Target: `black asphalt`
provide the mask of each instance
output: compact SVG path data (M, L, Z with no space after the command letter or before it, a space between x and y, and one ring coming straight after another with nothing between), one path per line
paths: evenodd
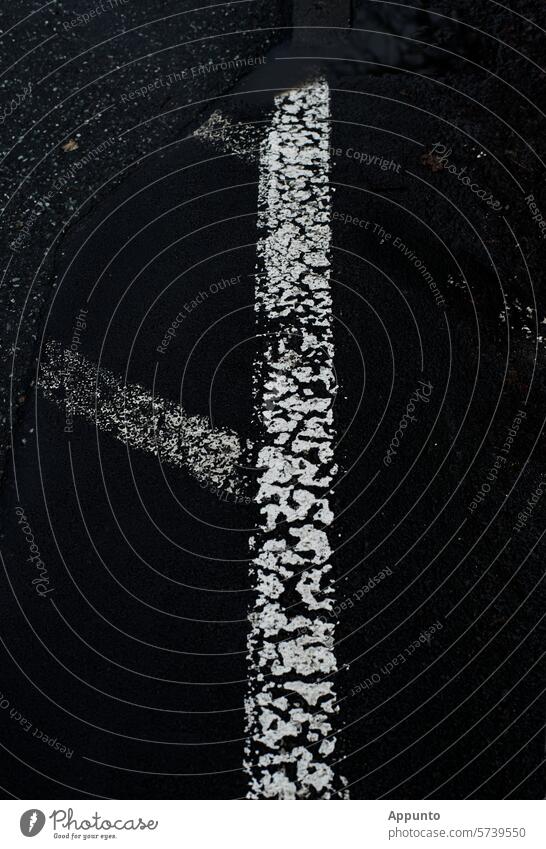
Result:
M230 4L166 18L193 5L152 0L66 30L85 3L55 3L7 36L6 66L55 31L57 36L7 77L6 100L32 80L36 91L1 128L3 153L28 130L0 167L4 204L30 171L3 218L6 275L2 287L5 475L2 484L2 587L0 709L0 743L4 748L2 784L6 798L232 798L244 796L243 758L247 615L251 599L247 541L257 520L253 504L234 503L230 492L210 493L194 479L114 440L78 418L69 434L65 414L35 388L45 344L52 339L70 345L80 310L87 310L80 351L87 359L252 439L253 277L256 267L258 158L256 148L278 89L317 70L329 80L332 104L333 278L336 354L339 479L333 496L338 625L339 769L349 781L352 798L542 798L544 794L543 608L544 502L539 500L521 532L513 528L544 473L544 342L534 337L544 318L543 241L524 198L531 192L546 215L543 166L540 161L541 79L538 69L543 33L497 4L494 10L461 9L456 21L385 4L353 3L351 32L298 31L292 43L290 4ZM251 150L241 154L191 135L216 110L245 127ZM57 191L18 250L10 249L38 201L69 168L111 137L114 141ZM221 68L131 97L121 97L202 62L266 56L264 67ZM24 515L48 572L45 598L31 582L36 575L18 506ZM470 509L522 409L526 412L484 500ZM500 203L496 211L447 169L451 162ZM391 463L383 460L413 396L416 421L406 423ZM38 5L16 2L4 14L3 31ZM163 354L156 350L180 310L187 315ZM129 31L54 72L64 61L123 30ZM538 3L525 0L517 12L539 23ZM31 124L69 94L74 95L34 129ZM436 2L433 11L450 16L451 4ZM13 452L9 442L9 395L13 412Z

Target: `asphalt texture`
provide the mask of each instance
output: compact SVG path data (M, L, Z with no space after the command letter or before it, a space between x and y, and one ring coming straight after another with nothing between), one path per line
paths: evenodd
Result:
M40 364L51 339L70 347L77 333L79 351L86 359L251 441L256 438L252 378L258 344L254 316L260 142L272 113L275 94L320 73L331 87L332 266L338 478L332 491L338 700L337 765L353 799L544 798L544 500L536 496L545 474L544 232L526 196L546 218L543 152L543 31L537 0L521 0L513 12L505 5L352 3L350 29L293 28L291 3L130 2L74 25L91 6L83 2L11 3L1 12L3 70L0 108L32 86L0 127L2 212L2 468L0 734L3 798L238 798L246 796L244 702L247 686L247 617L254 593L248 569L249 541L258 520L251 473L240 490L207 488L194 478L118 441L49 401L40 390ZM47 571L36 571L29 537ZM182 310L184 318L165 344L166 333Z

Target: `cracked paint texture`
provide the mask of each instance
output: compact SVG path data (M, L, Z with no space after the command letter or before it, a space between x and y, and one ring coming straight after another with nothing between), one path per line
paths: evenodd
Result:
M339 798L345 782L335 773L335 724L337 709L333 679L337 670L334 646L332 554L328 533L333 517L328 498L335 475L333 406L336 392L330 283L330 218L329 157L330 134L329 89L323 79L276 97L272 123L261 149L258 224L262 234L258 244L259 268L256 289L256 317L263 348L256 360L254 383L258 437L253 453L258 477L259 529L252 541L252 575L257 594L250 615L251 630L248 641L250 684L246 702L247 736L245 767L249 780L248 799L294 799Z

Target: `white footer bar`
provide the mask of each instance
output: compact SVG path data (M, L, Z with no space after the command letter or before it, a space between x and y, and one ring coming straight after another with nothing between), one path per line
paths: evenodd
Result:
M466 849L497 847L520 849L543 849L546 845L544 801L385 801L311 802L307 804L287 804L274 810L268 802L134 800L123 801L9 800L0 802L0 823L1 845L9 848L29 844L29 838L36 837L36 847L61 846L70 844L125 847L137 846L216 849L233 846L239 849L274 849L303 846L313 849L330 849L337 847L376 849L383 847L460 847Z

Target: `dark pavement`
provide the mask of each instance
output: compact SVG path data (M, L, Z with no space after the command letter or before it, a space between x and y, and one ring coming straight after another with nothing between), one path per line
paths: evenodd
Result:
M2 126L3 262L3 415L1 680L0 741L5 753L2 784L6 798L236 798L246 795L243 761L247 614L253 595L248 570L249 538L257 522L251 481L237 499L231 491L210 492L194 478L116 440L76 417L70 432L65 412L41 394L39 363L50 340L70 345L77 331L81 354L93 362L252 441L252 365L256 352L253 281L256 268L259 145L277 91L317 69L331 88L333 217L332 288L334 298L339 476L333 494L338 623L339 771L347 778L352 798L540 798L544 797L543 539L546 502L537 498L523 524L521 516L544 476L544 347L543 238L525 196L546 213L540 142L544 108L539 5L526 0L516 10L471 8L438 2L425 14L397 4L354 2L351 32L293 31L289 4L184 4L153 1L103 13L87 24L64 28L87 3L54 3L6 35L5 67L36 46L4 79L6 101L32 81L33 93ZM47 570L44 596L33 582L37 574L19 505ZM16 3L3 13L3 32L39 4ZM223 129L213 139L192 135L218 111ZM163 353L156 351L181 310L186 314ZM31 215L48 192L51 196L36 220ZM209 59L220 68L191 72Z

